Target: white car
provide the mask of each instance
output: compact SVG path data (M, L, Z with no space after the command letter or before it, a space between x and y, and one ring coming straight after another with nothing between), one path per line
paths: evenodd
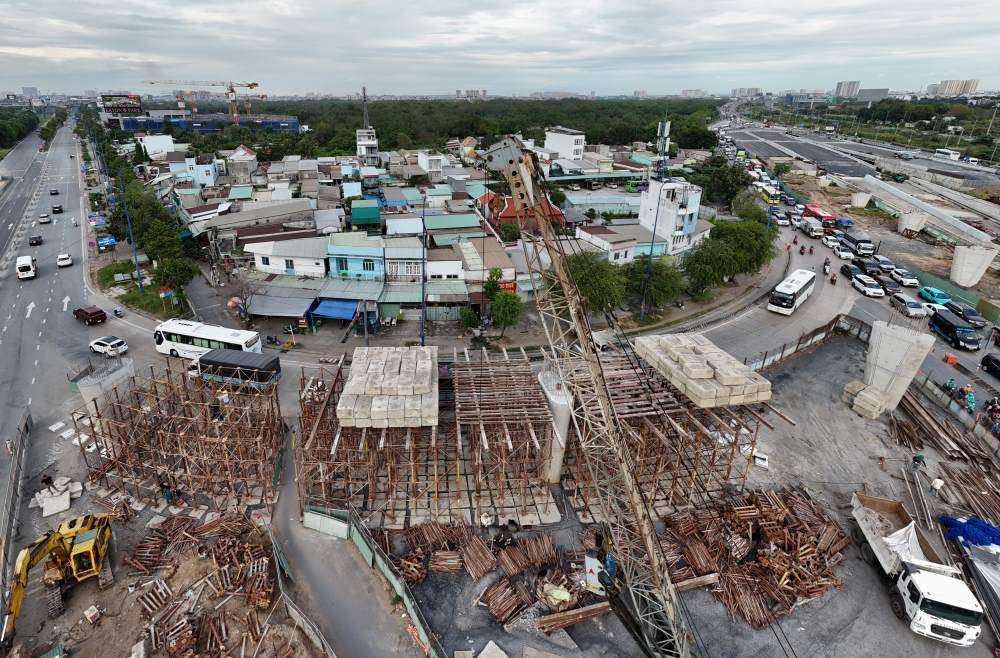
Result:
M89 343L90 350L95 353L103 354L109 358L121 355L128 351L128 345L125 340L114 336L106 336L94 340Z
M879 265L883 271L889 273L895 270L896 268L893 262L888 258L884 256L876 254L871 256L871 258L878 262Z
M72 256L69 254L58 254L56 261L57 267L61 268L64 267L72 266L73 262Z
M852 282L853 287L860 292L869 297L883 297L885 293L881 286L872 278L865 275L860 274L853 277Z
M39 216L38 222L41 224L46 224L51 222L51 218L49 214L47 213L41 213Z
M927 316L933 316L936 311L944 311L949 310L947 307L941 304L933 303L932 302L920 301L921 306L926 310Z
M789 226L791 222L788 218L783 215L776 215L775 218L775 223L779 226Z
M825 234L822 238L821 242L826 246L832 248L840 245L839 239L829 234Z
M907 295L900 293L895 293L889 298L890 306L898 310L908 317L915 318L927 317L929 313L922 303Z
M890 275L896 282L905 287L920 287L920 283L917 277L905 269L897 268L892 271Z
M805 211L805 205L803 204L795 204L795 209L800 212L800 213Z
M843 260L852 260L854 257L854 253L849 249L840 244L839 244L831 248L834 254L839 258Z
M802 226L803 218L799 215L793 215L790 221L793 228L798 229Z

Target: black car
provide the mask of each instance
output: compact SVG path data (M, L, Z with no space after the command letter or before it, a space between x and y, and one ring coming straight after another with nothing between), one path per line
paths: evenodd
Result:
M49 193L54 196L59 194L59 190L57 189L50 189Z
M883 273L881 266L875 259L857 257L852 260L852 264L860 269L865 274L872 277L875 277Z
M901 289L898 283L888 276L888 275L882 275L874 276L875 281L881 286L887 295L891 295L900 292Z
M28 242L29 246L35 246L43 244L43 239L41 235L29 236Z
M996 377L1000 378L1000 355L994 354L987 354L982 358L980 367L983 371Z
M972 306L963 302L952 300L945 304L947 308L971 325L977 328L985 327L987 323L986 319Z
M846 263L841 266L840 271L843 275L851 279L859 274L865 274L860 268L852 264Z
M51 210L53 214L63 213L63 206L58 204L56 205L51 206Z

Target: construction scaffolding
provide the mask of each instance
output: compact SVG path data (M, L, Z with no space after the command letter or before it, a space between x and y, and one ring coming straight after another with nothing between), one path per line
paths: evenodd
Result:
M524 353L519 359L489 357L484 351L475 362L466 351L462 361L456 351L448 368L454 383L454 402L442 399L439 410L440 424L427 427L367 427L345 426L336 415L345 380L343 362L302 373L300 384L302 443L296 451L297 480L302 503L356 508L370 527L400 528L429 521L469 524L484 514L531 525L560 518L543 476L552 441L551 415L540 386Z
M133 375L124 386L116 387L74 417L79 432L93 433L93 441L79 443L92 482L133 497L138 501L157 501L164 485L181 490L188 503L221 510L233 505L268 506L273 502L283 427L276 386L261 386L253 380L252 373L234 373L230 381L220 382L188 377L184 371L150 368L149 376L141 379ZM241 378L254 385L238 384Z
M653 511L660 517L681 509L699 508L743 487L752 462L759 431L759 416L744 405L705 409L696 407L672 385L633 353L602 353L600 358L616 415L630 430L625 433L638 470L634 475ZM605 521L591 480L586 454L572 431L564 463L562 483L572 505L583 522ZM568 376L573 377L579 370L571 368Z

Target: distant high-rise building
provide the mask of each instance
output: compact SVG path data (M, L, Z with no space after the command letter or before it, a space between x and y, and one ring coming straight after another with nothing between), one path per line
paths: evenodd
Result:
M22 87L22 95L30 99L34 99L40 96L38 88L34 87Z
M839 81L836 86L835 96L841 98L856 98L860 90L860 81Z
M705 91L700 89L685 89L681 91L681 96L687 98L701 98L707 95Z
M736 98L750 98L755 97L761 95L761 91L760 88L733 88L731 95Z
M965 80L942 80L936 84L928 85L927 90L927 95L934 96L951 97L965 95L970 95L976 92L978 88L979 80L975 79L969 79Z
M637 90L633 92L633 96L636 98L645 98L649 95L648 94L646 90Z
M877 102L889 97L889 88L882 88L880 89L860 89L857 95L857 100L863 102Z

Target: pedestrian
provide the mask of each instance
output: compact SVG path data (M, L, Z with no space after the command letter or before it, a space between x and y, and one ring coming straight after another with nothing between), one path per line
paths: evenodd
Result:
M944 480L938 476L931 482L929 492L931 496L937 497L940 491L944 484Z
M167 505L172 505L173 497L173 491L170 486L166 481L160 481L160 487L161 493Z
M919 470L919 467L926 466L926 462L925 457L922 453L917 453L913 456L912 460L913 470Z

